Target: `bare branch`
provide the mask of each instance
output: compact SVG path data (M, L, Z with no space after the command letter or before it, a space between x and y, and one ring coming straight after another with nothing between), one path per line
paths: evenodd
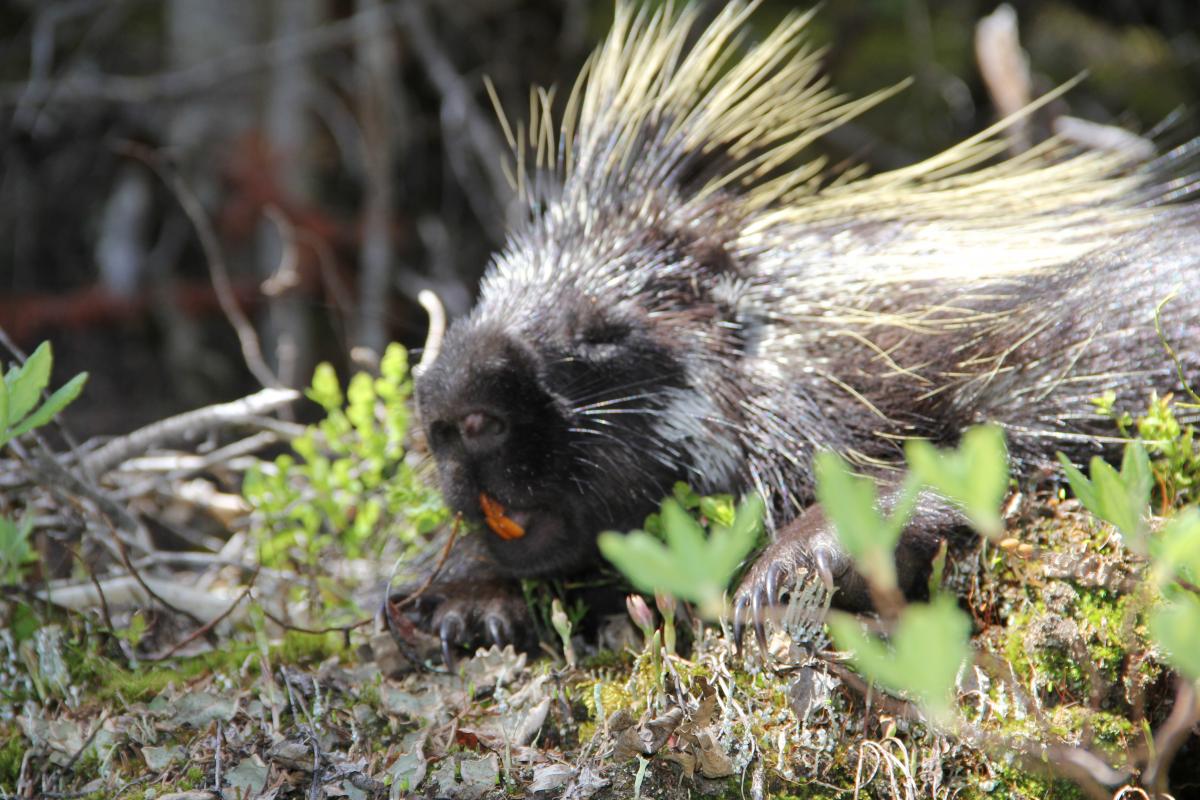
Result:
M192 223L207 261L212 282L219 305L238 335L246 365L263 386L278 387L282 384L265 362L256 332L235 298L232 282L217 235L199 199L186 183L178 172L170 167L151 149L134 142L126 142L118 149L151 167L172 191L181 207Z
M355 40L359 24L385 27L390 15L385 7L369 10L295 36L281 37L266 43L235 49L220 57L189 67L147 76L130 76L79 74L58 82L44 99L45 103L55 102L104 100L117 103L146 104L169 99L176 99L212 88L218 88L231 79L276 65L290 62L315 53L343 46ZM0 84L0 105L9 105L21 100L28 88L28 82Z
M1032 93L1028 60L1020 45L1016 10L1006 2L978 23L975 30L975 51L981 74L999 117L1008 118L1030 104ZM1030 145L1028 118L1020 118L1006 130L1010 150L1015 153L1024 152Z
M199 436L215 430L256 420L262 415L293 402L301 396L297 390L273 388L264 390L232 402L201 408L153 423L112 441L85 457L85 463L88 469L98 474L104 473L133 456L140 455L166 441Z

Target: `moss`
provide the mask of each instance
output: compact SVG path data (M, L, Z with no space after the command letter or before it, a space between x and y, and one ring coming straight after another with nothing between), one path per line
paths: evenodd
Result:
M174 788L180 791L185 791L195 789L203 786L205 779L205 772L200 766L190 766L178 782Z
M1005 798L1005 800L1086 800L1086 795L1077 785L1067 779L1046 777L1037 773L1011 768L1003 768L996 773L996 786L989 793L977 795L983 797Z
M332 656L347 656L351 653L346 646L344 638L340 633L334 632L319 634L312 634L289 630L281 643L271 648L272 658L276 658L290 665L320 662Z
M603 715L607 717L619 709L627 709L636 714L635 706L637 702L634 697L627 689L624 682L599 680L592 682L585 682L579 685L579 698L587 710L591 722L601 722L597 719L596 698L598 686Z
M74 680L93 689L92 696L103 702L121 699L126 702L148 701L172 683L181 684L212 674L234 675L240 672L244 663L248 674L257 675L260 669L259 659L246 659L258 652L256 646L227 644L221 649L195 656L153 663L141 663L134 667L127 666L96 652L94 648L67 647L67 665ZM345 656L349 653L340 634L311 634L289 631L281 641L270 648L270 660L293 665L318 663L333 655ZM375 702L379 699L376 689Z
M601 650L592 655L580 660L579 666L581 670L590 671L616 669L628 669L633 663L633 656L626 651Z
M2 728L0 732L0 785L8 787L15 787L20 771L26 748L23 736L13 728Z
M255 652L253 646L227 646L223 649L191 657L150 664L143 664L130 668L106 658L95 656L86 664L88 682L95 684L95 697L103 701L121 698L128 702L148 701L172 683L181 684L214 673L236 673L249 654ZM257 672L257 664L252 661L251 670Z

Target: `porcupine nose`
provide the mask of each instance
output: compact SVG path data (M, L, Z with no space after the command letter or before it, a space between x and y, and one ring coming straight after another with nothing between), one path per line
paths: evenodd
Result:
M464 448L468 453L477 458L485 457L499 450L507 438L508 424L497 412L486 410L476 410L467 413L460 418L457 425Z

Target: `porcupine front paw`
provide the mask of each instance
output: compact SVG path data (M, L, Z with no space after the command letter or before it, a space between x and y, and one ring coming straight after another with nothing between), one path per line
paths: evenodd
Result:
M401 645L414 627L440 638L443 659L449 668L453 665L455 651L465 648L491 644L502 646L510 644L519 649L530 649L536 641L535 629L519 586L499 570L478 537L465 537L449 542L440 540L412 563L399 586L389 586L385 615L393 635Z
M750 624L761 649L766 649L766 621L779 607L799 576L815 573L834 595L837 606L850 609L870 607L866 585L852 568L852 561L838 541L833 528L815 506L778 532L776 539L760 554L734 594L733 605L733 635L740 650L746 626Z
M440 638L443 660L448 668L453 668L456 650L494 644L502 647L510 643L518 649L529 649L534 639L533 628L526 603L517 586L502 580L433 582L422 591L409 586L393 592L388 598L389 604L417 627ZM393 635L401 635L393 624Z
M833 593L832 605L848 611L864 611L872 608L870 589L861 575L854 570L852 560L839 541L834 528L819 506L813 505L778 533L775 541L763 551L735 593L733 609L733 635L739 649L747 623L753 626L760 648L766 646L765 623L803 568L815 573ZM908 598L917 599L927 594L931 564L943 539L954 530L964 527L965 521L960 511L934 494L926 492L921 494L897 544L895 558L898 588ZM886 514L892 513L902 491L897 486L884 484L879 497L879 509Z

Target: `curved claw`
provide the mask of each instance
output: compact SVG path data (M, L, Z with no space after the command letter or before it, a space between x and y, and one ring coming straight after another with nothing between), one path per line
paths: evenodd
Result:
M770 603L763 588L759 586L752 595L752 619L755 636L760 649L763 653L767 653L767 639L765 631L765 619Z
M464 629L463 619L457 614L447 614L439 628L443 659L448 670L453 671L454 665L454 647L458 644Z
M836 588L834 569L834 555L829 549L822 547L818 547L813 550L812 555L813 563L820 579L828 591L832 594Z
M745 626L747 619L749 601L747 597L743 595L736 600L734 609L733 618L733 627L732 631L735 647L735 652L740 656L742 653L742 642L744 635Z
M485 626L490 640L498 647L502 648L507 644L512 643L512 635L511 626L506 618L502 616L493 614L488 616L485 621Z
M778 562L773 562L768 568L766 578L766 590L768 602L772 604L779 602L780 598L781 583L788 576L788 569L782 564Z

